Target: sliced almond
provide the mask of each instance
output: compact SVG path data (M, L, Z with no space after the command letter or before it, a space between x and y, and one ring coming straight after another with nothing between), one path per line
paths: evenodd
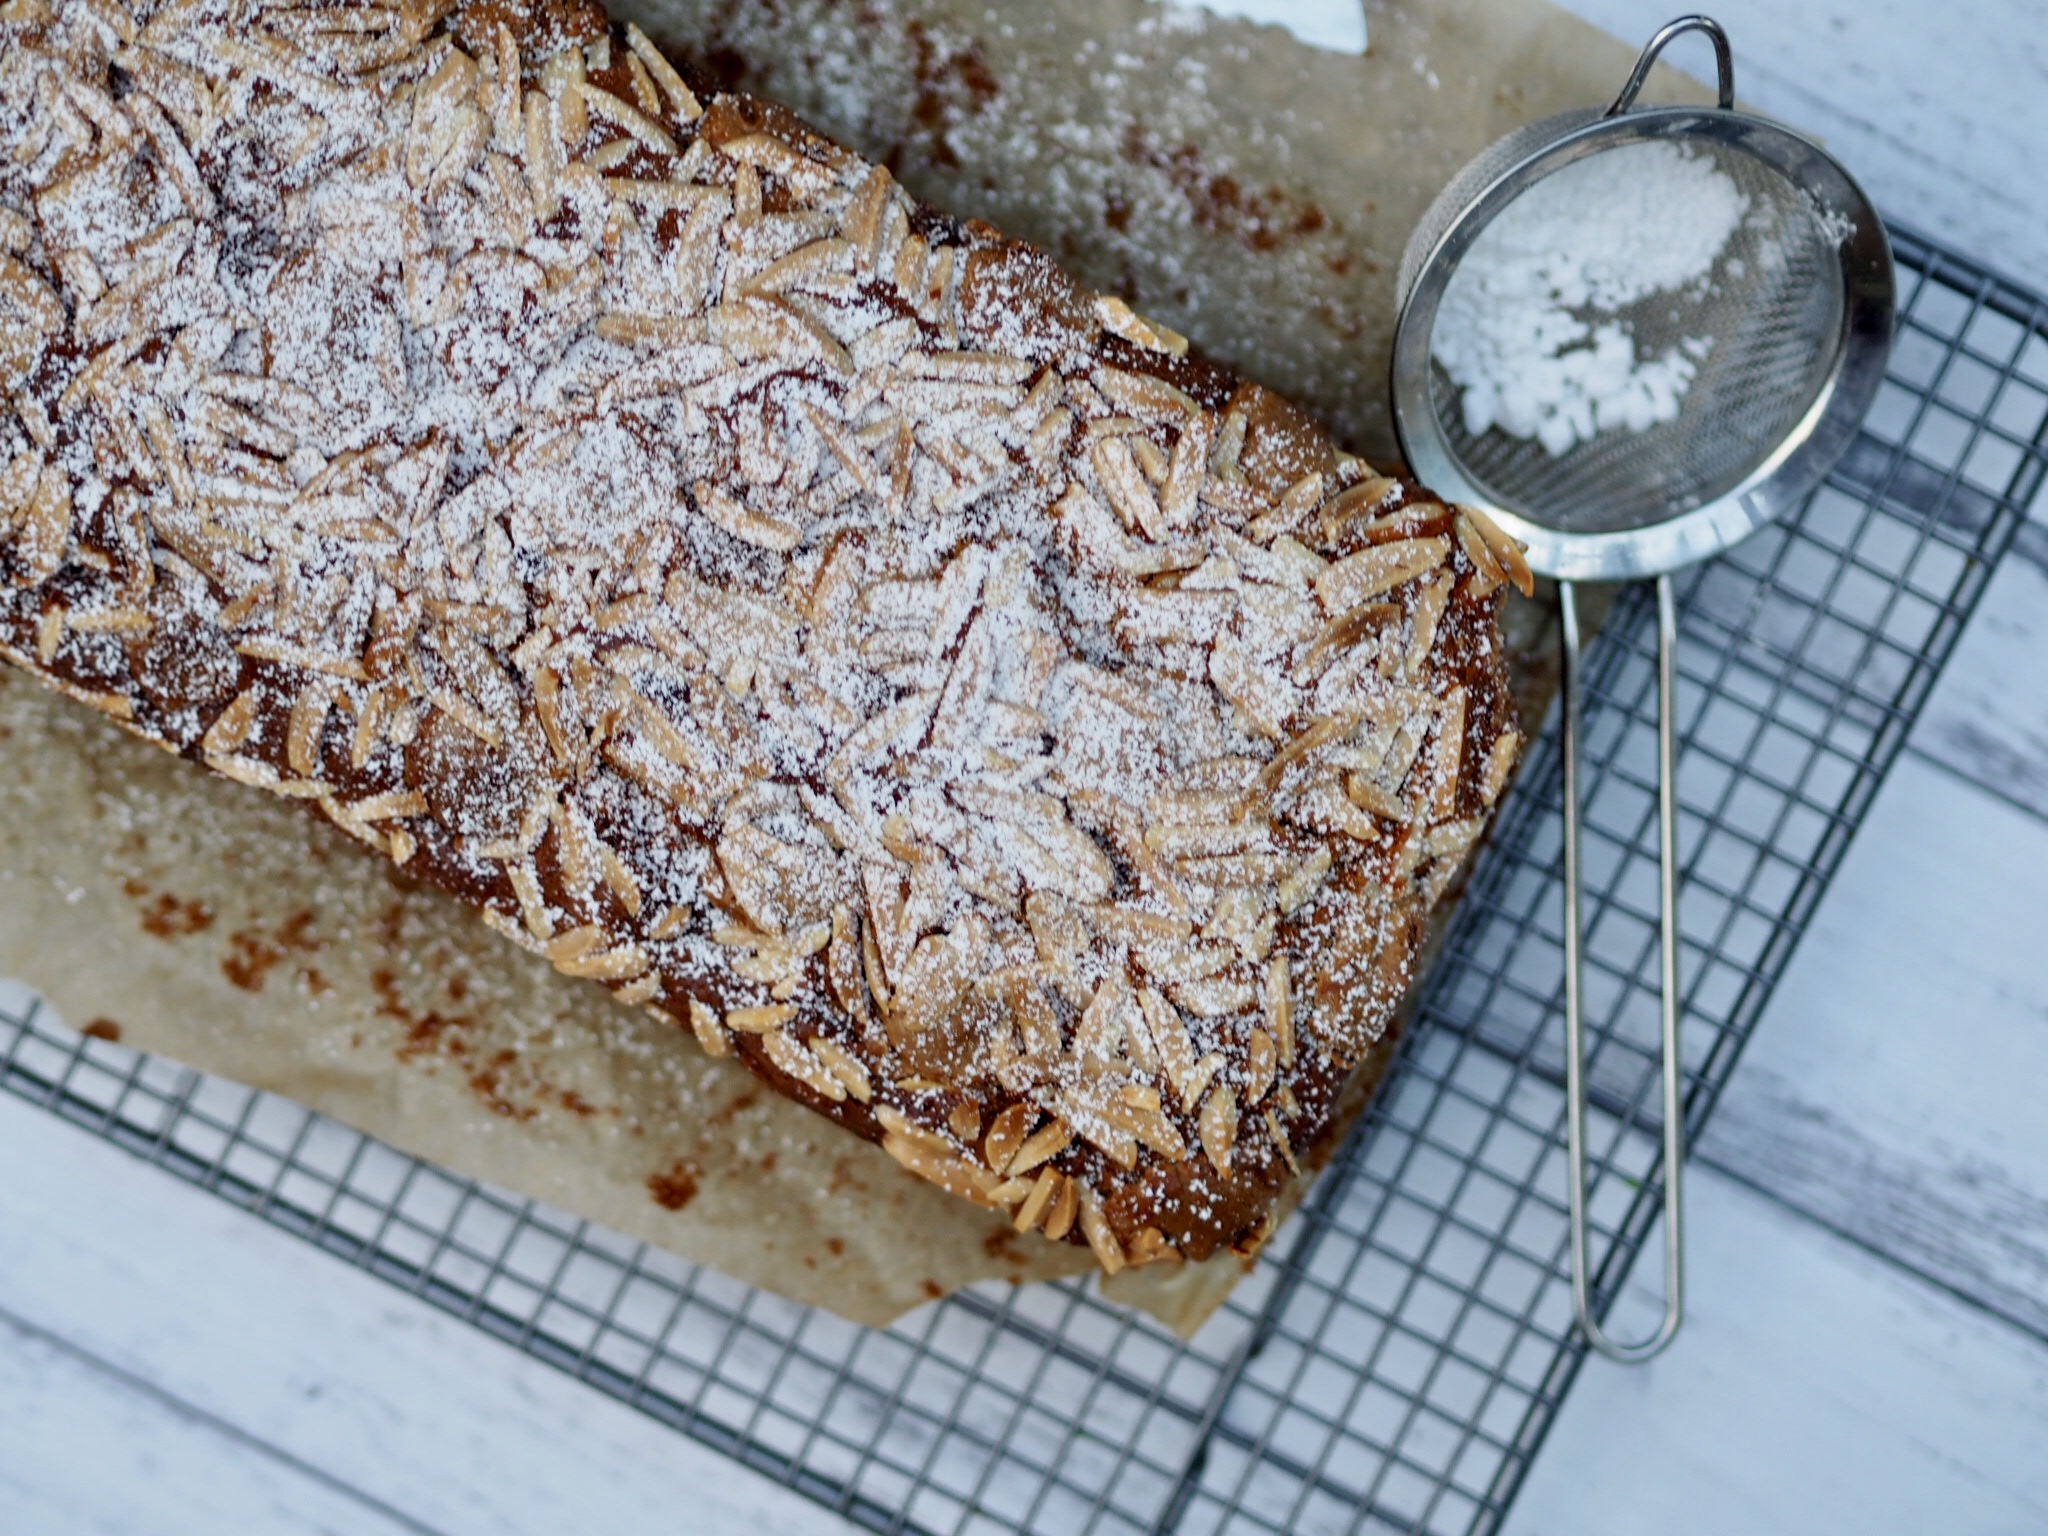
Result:
M1058 1190L1047 1213L1043 1229L1046 1237L1055 1241L1064 1239L1072 1228L1078 1208L1078 1181L1070 1177L1060 1177Z
M826 979L834 999L847 1014L863 1024L869 1017L868 995L861 966L859 942L855 930L856 919L843 904L834 908L826 954Z
M789 1076L805 1084L830 1102L842 1102L847 1096L847 1090L835 1074L828 1070L820 1058L786 1032L777 1031L763 1036L764 1053L773 1065Z
M1142 347L1172 356L1183 356L1189 344L1186 338L1158 323L1138 315L1122 300L1105 295L1097 298L1095 304L1096 316L1105 329Z
M1326 536L1334 536L1347 524L1360 518L1376 516L1400 490L1399 482L1383 476L1372 476L1340 492L1324 505L1319 520Z
M1041 1170L1017 1211L1013 1223L1014 1230L1022 1234L1033 1230L1048 1213L1063 1182L1063 1176L1055 1169L1048 1167Z
M1431 809L1434 819L1447 820L1454 816L1463 759L1466 717L1466 691L1461 687L1453 689L1444 701L1437 725L1431 777Z
M995 1205L998 1183L986 1170L948 1151L939 1150L926 1141L912 1139L892 1131L883 1136L883 1149L909 1171L951 1193L987 1205Z
M1312 754L1325 747L1347 739L1358 730L1359 718L1326 715L1317 718L1276 752L1259 771L1259 784L1269 793L1279 790L1290 771L1307 760Z
M1221 1052L1210 1052L1201 1058L1190 1073L1183 1097L1183 1103L1191 1107L1198 1102L1227 1063Z
M1316 580L1317 592L1327 612L1343 613L1441 566L1449 553L1449 539L1440 535L1375 545L1332 563Z
M506 865L507 875L517 900L526 929L535 939L544 940L551 938L555 930L551 913L542 895L537 877L530 860L523 859Z
M1157 1050L1166 1079L1174 1088L1184 1109L1193 1109L1197 1096L1190 1092L1196 1064L1192 1045L1185 1026L1174 1006L1150 986L1140 989L1138 996L1146 1027Z
M954 1104L948 1113L948 1126L957 1140L970 1146L979 1141L981 1137L982 1124L979 1111L973 1103L964 1100Z
M1127 1262L1133 1268L1163 1261L1178 1261L1184 1256L1169 1242L1158 1226L1146 1226L1133 1235L1126 1249Z
M797 1009L791 1004L770 1004L737 1007L726 1011L724 1021L727 1027L738 1032L764 1034L779 1030L795 1016Z
M31 495L15 537L15 556L26 584L33 585L49 580L62 567L72 539L73 499L70 474L55 464L45 466Z
M1199 1130L1204 1153L1219 1173L1228 1174L1237 1134L1239 1115L1236 1097L1227 1086L1220 1086L1212 1091L1203 1105L1199 1117Z
M735 538L752 545L778 552L786 552L796 547L802 536L801 529L784 519L753 511L713 482L699 480L693 488L698 508L711 521Z
M1091 1187L1081 1189L1079 1200L1079 1219L1084 1234L1104 1273L1112 1277L1126 1266L1123 1250L1104 1215L1095 1191Z
M1165 480L1160 490L1161 511L1168 529L1179 530L1187 526L1195 509L1215 431L1206 415L1194 415L1183 424L1169 459Z
M580 959L603 948L608 937L606 929L601 925L592 923L561 931L547 941L545 952L548 959L558 965Z
M1029 1136L1011 1157L1002 1171L1009 1177L1017 1177L1039 1167L1066 1149L1074 1139L1073 1130L1063 1122L1055 1120Z
M1040 1115L1033 1105L1020 1101L1000 1111L990 1125L983 1146L984 1156L992 1170L1002 1174L1010 1173L1010 1163L1024 1144Z
M1466 508L1459 507L1454 514L1454 531L1460 547L1475 569L1476 595L1483 597L1507 582L1508 576Z
M1483 805L1491 806L1497 801L1513 769L1521 744L1519 732L1511 728L1504 731L1493 743L1481 771L1478 785L1480 800Z
M407 818L426 814L429 807L425 796L415 791L392 789L349 804L346 809L350 818L361 823L396 818Z
M872 1100L872 1078L866 1066L836 1042L822 1035L813 1038L810 1044L818 1058L844 1089L847 1095L863 1104Z
M1245 1102L1250 1105L1257 1105L1270 1089L1274 1080L1277 1064L1277 1049L1272 1036L1265 1028L1255 1026L1250 1033L1247 1052Z
M1295 1058L1295 1037L1293 1023L1290 964L1287 956L1282 953L1273 955L1267 964L1265 972L1265 1001L1267 1025L1276 1049L1279 1067L1292 1070Z
M676 117L683 122L691 122L702 116L703 109L697 98L660 51L635 24L628 23L626 30L628 46L661 89Z
M694 1034L709 1056L721 1057L730 1054L730 1042L718 1011L702 1000L692 996L688 1003L689 1020Z
M1104 1118L1113 1126L1139 1144L1172 1161L1183 1161L1189 1153L1185 1141L1171 1120L1162 1111L1157 1101L1157 1093L1153 1090L1151 1103L1133 1103L1126 1098L1108 1102L1103 1109Z
M689 907L678 903L666 909L647 926L646 935L650 941L660 941L672 938L686 931L690 925L693 915Z
M1456 513L1463 525L1468 525L1491 553L1496 567L1525 597L1534 594L1534 576L1527 563L1521 544L1509 536L1485 513L1476 507L1460 506Z
M1090 452L1090 460L1106 498L1128 527L1155 543L1163 541L1166 535L1164 516L1153 490L1137 463L1127 442L1120 438L1107 437L1096 440Z
M1284 1125L1271 1106L1263 1110L1263 1117L1273 1141L1293 1175L1299 1177L1302 1171Z
M1291 916L1313 898L1333 866L1333 857L1327 845L1318 847L1299 864L1290 869L1279 881L1276 894L1282 915Z
M566 975L603 980L632 980L648 972L652 962L638 945L630 944L557 964L557 969Z
M1075 1028L1070 1048L1070 1056L1087 1070L1098 1071L1107 1067L1119 1053L1125 1031L1126 1015L1133 1002L1127 973L1120 967L1112 967L1104 981L1096 990Z

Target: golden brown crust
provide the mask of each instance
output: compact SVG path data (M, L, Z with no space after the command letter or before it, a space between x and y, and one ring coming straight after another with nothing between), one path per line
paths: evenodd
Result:
M480 908L507 937L674 1019L935 1182L1093 1251L1106 1269L1262 1241L1277 1197L1406 989L1422 924L1481 831L1517 749L1494 608L1520 557L1487 523L1339 454L1295 411L991 228L949 220L775 106L700 89L591 6L270 7L219 0L15 0L0 17L0 653L156 742L308 806Z

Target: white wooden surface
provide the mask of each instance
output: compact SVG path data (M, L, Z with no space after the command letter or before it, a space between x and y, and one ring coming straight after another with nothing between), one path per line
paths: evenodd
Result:
M1998 574L1781 984L1693 1162L1692 1315L1670 1354L1634 1370L1595 1360L1584 1369L1512 1512L1513 1536L1855 1531L2019 1536L2048 1530L2048 918L2048 497L2041 498ZM2036 287L2048 284L2048 191L2027 166L2048 142L2048 16L2034 0L1925 5L1913 0L1718 0L1709 8L1736 41L1738 89L1756 107L1824 137L1887 212ZM1625 36L1647 35L1671 7L1656 0L1565 0L1572 10ZM1639 1319L1650 1314L1656 1250L1631 1285Z
M1693 1167L1693 1312L1680 1344L1648 1368L1586 1367L1510 1522L1520 1536L1658 1532L2042 1533L2048 1526L2048 874L2048 506L1995 581L1904 761L1880 797L1725 1098ZM0 1098L0 1525L6 1536L207 1532L834 1531L847 1527L794 1495L74 1129ZM2048 22L2036 0L1718 1L1749 101L1830 141L1885 208L2021 279L2048 286L2048 199L2033 162L2048 144ZM1682 8L1668 0L1566 0L1573 9L1633 41ZM1299 0L1301 31L1341 32L1342 0Z
M142 1166L124 1152L7 1096L0 1100L0 1327L0 1531L9 1536L59 1536L90 1530L163 1536L335 1532L539 1533L692 1531L813 1532L831 1529L816 1507L622 1405L189 1186Z
M1931 704L1919 735L1924 751L1988 791L2036 815L2048 817L2048 692L2040 686L2042 615L2048 612L2048 526L2038 521L2022 529L1995 579L1981 611L1962 640L1945 686Z
M2048 1517L2048 1345L1932 1288L1723 1176L1703 1170L1692 1177L1689 1224L1695 1291L1686 1335L1669 1356L1640 1369L1594 1364L1581 1375L1510 1516L1509 1536L1726 1536L1734 1533L1942 1533L1946 1536L2040 1536ZM1621 1325L1644 1334L1657 1314L1647 1293Z
M1719 0L1693 5L1673 0L1558 0L1565 8L1632 42L1645 41L1671 17L1703 9L1723 24L1734 42L1737 91L1748 105L1827 142L1884 212L2038 288L2048 285L2048 223L2036 164L2048 140L2048 16L2038 0ZM1695 38L1674 46L1669 61L1703 77L1712 69L1707 46Z
M2048 824L1956 781L1947 770L1916 755L1893 771L1698 1150L1699 1158L1937 1281L1996 1315L2048 1338L2048 1152L2038 1123L2048 1074L2048 975L2039 947L2048 910ZM1995 870L1995 886L1972 888Z

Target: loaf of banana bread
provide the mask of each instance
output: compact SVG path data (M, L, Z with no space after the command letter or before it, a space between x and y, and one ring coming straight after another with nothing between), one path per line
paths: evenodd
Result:
M1093 1251L1105 1268L1257 1247L1283 1190L1407 988L1424 922L1479 838L1520 747L1495 615L1503 582L1528 583L1517 549L1485 520L1337 451L1306 417L1020 243L914 202L888 175L768 103L691 81L636 32L573 0L268 5L237 0L9 0L0 31L0 655L214 773L296 800L467 903L508 939L671 1019L935 1183Z

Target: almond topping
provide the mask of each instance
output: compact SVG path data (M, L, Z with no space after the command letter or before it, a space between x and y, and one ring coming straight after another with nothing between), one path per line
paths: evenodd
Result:
M737 1007L726 1011L724 1021L728 1028L745 1033L766 1034L780 1029L795 1016L797 1009L788 1003Z
M1245 1098L1247 1104L1256 1105L1270 1089L1275 1076L1277 1053L1273 1038L1265 1028L1256 1027L1250 1032L1247 1060Z
M1102 1212L1098 1198L1093 1188L1085 1188L1080 1191L1079 1218L1083 1232L1105 1274L1114 1276L1126 1266L1124 1253Z
M1292 1070L1295 1058L1295 1042L1290 984L1290 967L1288 957L1282 953L1273 955L1267 963L1265 974L1265 997L1267 1021L1276 1050L1280 1067Z
M1038 1111L1029 1104L1021 1101L1004 1108L991 1122L983 1148L988 1165L998 1173L1009 1174L1011 1161L1025 1143L1038 1118Z
M810 1046L824 1066L844 1089L847 1095L862 1103L872 1102L872 1079L865 1065L836 1042L821 1034L811 1039Z
M1212 1092L1204 1103L1199 1118L1200 1137L1205 1155L1219 1173L1229 1174L1231 1156L1235 1145L1239 1114L1237 1100L1228 1087L1219 1087Z
M1534 596L1534 577L1526 561L1521 544L1510 537L1481 510L1475 507L1459 506L1457 513L1461 528L1469 526L1492 555L1495 568L1525 596Z
M832 1103L844 1101L848 1091L835 1074L829 1071L819 1057L787 1034L778 1031L763 1036L764 1053L772 1064L789 1076L803 1083Z
M1272 1107L1263 1110L1263 1117L1273 1141L1292 1173L1297 1177L1301 1176L1302 1170L1283 1124Z
M1048 1167L1041 1170L1017 1211L1013 1224L1013 1229L1022 1234L1033 1230L1048 1212L1063 1181L1063 1176L1055 1169Z
M1449 555L1449 540L1442 535L1375 545L1334 562L1316 580L1316 588L1327 612L1342 613L1439 567Z
M1071 1177L1059 1176L1058 1190L1047 1213L1043 1230L1048 1239L1056 1241L1064 1239L1072 1228L1078 1207L1078 1195L1079 1181Z
M1072 1143L1074 1136L1073 1130L1063 1122L1055 1120L1029 1136L1009 1160L1002 1171L1008 1176L1015 1177L1027 1173L1052 1159Z
M689 1021L694 1033L708 1055L723 1057L730 1054L730 1043L717 1010L700 999L693 997L688 1000Z

